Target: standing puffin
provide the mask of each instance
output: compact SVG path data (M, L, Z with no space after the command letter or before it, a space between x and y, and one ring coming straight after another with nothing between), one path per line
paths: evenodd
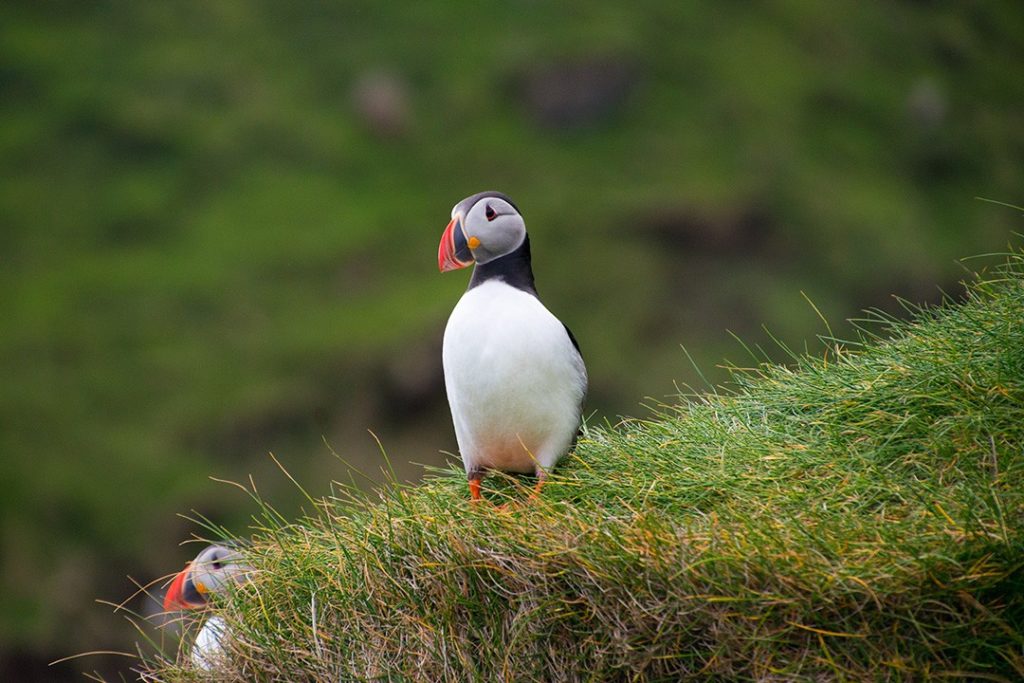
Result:
M194 560L173 578L164 599L164 611L200 609L208 603L209 595L223 592L229 584L244 579L252 569L243 563L238 552L220 545L210 545L202 550ZM227 636L226 623L222 617L214 615L206 619L191 648L191 661L198 669L209 670L214 669L224 653L224 640Z
M493 190L472 195L455 205L439 246L438 263L441 273L476 264L468 288L451 314L444 335L442 356L446 389L460 453L465 466L472 501L480 499L480 481L487 470L536 474L538 492L549 470L570 448L581 424L582 404L587 388L587 372L576 341L569 329L540 302L534 283L529 242L522 215L509 197Z

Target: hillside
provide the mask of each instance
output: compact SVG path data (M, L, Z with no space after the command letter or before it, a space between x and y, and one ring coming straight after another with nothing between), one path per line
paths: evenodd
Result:
M468 504L461 474L447 471L416 487L386 487L376 500L358 502L340 490L291 524L263 504L249 554L259 574L217 607L237 633L225 680L800 680L969 678L1008 681L1024 676L1024 280L1024 259L1015 254L1006 265L970 285L965 302L916 312L910 324L877 315L859 323L864 335L856 342L828 339L822 352L737 372L733 391L683 397L651 419L587 428L585 437L535 502L516 481L488 480L492 500L511 499L508 508ZM192 681L194 674L159 659L149 663L148 680Z

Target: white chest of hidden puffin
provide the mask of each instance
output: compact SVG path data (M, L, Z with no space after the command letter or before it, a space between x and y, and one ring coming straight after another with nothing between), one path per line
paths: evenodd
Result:
M510 198L496 191L476 193L455 205L439 246L438 261L441 272L476 265L469 286L448 319L443 342L443 364L446 389L461 457L465 466L472 500L480 499L480 481L487 470L536 474L538 491L547 473L571 447L581 423L582 405L587 387L587 371L572 333L539 300L534 283L529 242L522 216Z

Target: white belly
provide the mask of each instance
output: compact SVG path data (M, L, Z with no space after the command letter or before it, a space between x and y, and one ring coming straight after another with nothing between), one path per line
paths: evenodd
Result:
M468 472L479 468L528 473L551 468L570 446L580 423L581 406L587 383L585 368L563 325L535 297L498 281L489 281L466 292L451 315L444 336L443 361L446 387L461 456Z
M192 646L191 657L194 666L200 669L208 671L218 668L223 661L225 650L223 640L226 636L227 630L226 623L222 617L214 615L209 617L203 625Z

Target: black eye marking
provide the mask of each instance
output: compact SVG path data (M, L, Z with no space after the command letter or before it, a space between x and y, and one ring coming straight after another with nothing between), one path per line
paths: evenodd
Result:
M212 567L214 570L218 570L222 569L222 563L218 560L214 560L212 563Z
M497 216L497 214L491 206L487 204L485 212L485 216L488 221L493 221Z

